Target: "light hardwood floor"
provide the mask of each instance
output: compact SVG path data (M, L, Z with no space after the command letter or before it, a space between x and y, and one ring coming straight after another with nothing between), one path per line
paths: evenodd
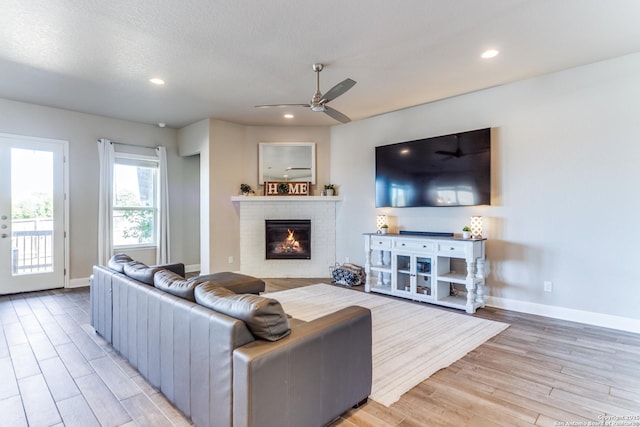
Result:
M478 310L475 316L511 323L510 327L449 367L440 371L410 391L389 408L372 401L357 409L351 410L334 422L330 427L369 426L521 426L541 425L558 426L562 421L584 426L588 420L606 426L604 417L617 416L610 425L640 425L640 335L489 308ZM89 327L88 288L70 290L56 290L0 297L0 426L60 426L123 425L184 426L190 423ZM268 293L321 282L327 279L266 279Z

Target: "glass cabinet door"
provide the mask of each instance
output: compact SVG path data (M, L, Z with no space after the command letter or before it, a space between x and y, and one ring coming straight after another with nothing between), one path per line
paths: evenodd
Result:
M413 275L412 268L412 255L396 254L395 257L396 267L395 286L395 290L403 292L411 292L412 280L411 280Z
M417 256L415 264L416 266L416 293L427 296L432 296L432 258L426 257Z

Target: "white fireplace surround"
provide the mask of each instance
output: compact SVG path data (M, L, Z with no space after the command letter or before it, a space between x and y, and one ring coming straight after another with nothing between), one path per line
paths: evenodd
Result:
M309 277L330 277L330 268L336 261L336 215L337 203L343 199L339 196L328 197L322 196L235 196L230 199L239 205L240 221L240 273L266 278ZM267 260L265 256L265 219L311 219L311 260Z

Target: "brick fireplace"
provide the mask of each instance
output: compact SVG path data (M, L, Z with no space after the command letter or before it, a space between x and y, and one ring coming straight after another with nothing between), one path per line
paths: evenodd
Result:
M256 196L252 197L242 196L234 196L231 200L239 205L240 223L240 273L266 278L291 277L329 277L330 273L329 267L336 262L336 238L335 234L337 202L341 201L341 197L303 196ZM310 225L309 231L311 239L309 243L310 259L268 259L266 255L267 238L265 224L265 220L293 220L308 220Z

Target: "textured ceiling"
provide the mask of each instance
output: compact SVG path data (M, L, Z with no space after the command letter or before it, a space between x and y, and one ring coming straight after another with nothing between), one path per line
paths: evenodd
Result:
M323 93L349 76L358 84L330 105L355 120L497 85L640 51L640 0L349 0L268 0L3 0L0 15L0 97L147 123L165 122L170 127L180 127L208 117L249 125L334 125L340 122L307 109L255 109L254 104L308 103L315 89L314 61L327 64L320 77ZM501 54L492 60L482 60L479 55L487 48L497 48ZM152 77L163 77L167 85L158 88L147 81ZM286 111L296 114L292 121L281 118Z

